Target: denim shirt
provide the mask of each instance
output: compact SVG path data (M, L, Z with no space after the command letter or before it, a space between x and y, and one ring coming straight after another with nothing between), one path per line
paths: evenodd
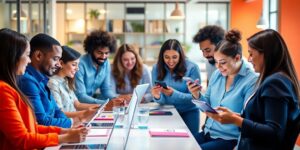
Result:
M176 80L174 79L174 75L171 74L170 71L166 65L165 67L166 71L166 75L162 81L166 82L166 84L174 90L172 94L173 95L168 96L161 93L159 100L154 98L154 102L155 101L161 104L170 104L175 106L175 107L180 113L188 111L197 109L197 107L192 102L192 95L189 91L185 81L181 79L182 80ZM185 65L186 63L186 68L187 68L185 73L184 76L190 77L195 80L195 79L199 79L200 83L201 82L200 73L199 67L194 63L188 60L186 60ZM157 78L158 74L157 65L156 63L153 67L152 74L153 79L152 82L153 86L156 80L158 80Z
M253 70L251 65L243 60L241 68L238 73L234 78L234 81L227 92L225 88L226 84L226 77L222 76L219 70L216 70L213 74L210 80L206 93L199 98L199 99L207 102L214 108L220 106L225 107L235 112L240 114L243 108L243 104L252 93L253 93L256 81L258 76ZM207 122L206 120L204 131L205 133L209 132L212 138L221 138L226 140L237 139L240 133L237 126L230 124L222 124L208 117Z
M117 96L112 92L110 82L110 70L111 72L109 61L107 60L101 65L99 65L97 69L94 64L90 54L86 54L81 57L79 65L79 70L76 74L75 77L76 81L75 82L75 86L76 88L75 93L79 101L85 103L93 103L100 104L104 103L106 99L111 99ZM101 91L99 92L101 93L96 93L97 90ZM100 96L95 96L98 95Z
M116 81L111 72L111 84L112 88L111 88L115 95L122 94L132 94L135 87L132 87L130 83L129 76L126 74L124 77L125 84L125 88L123 89L121 89L117 88ZM146 92L146 94L144 96L146 102L150 102L152 100L152 96L150 91L151 89L151 79L150 72L145 64L144 66L143 64L143 73L141 78L138 83L138 84L142 84L149 83L150 85Z
M57 105L48 87L47 86L48 81L48 77L39 72L34 68L30 65L28 65L26 69L26 71L24 75L18 77L18 85L22 92L28 97L31 102L33 106L37 121L40 124L48 126L52 125L53 126L57 126L65 128L67 128L71 127L72 123L71 119L67 118L66 116L60 109Z

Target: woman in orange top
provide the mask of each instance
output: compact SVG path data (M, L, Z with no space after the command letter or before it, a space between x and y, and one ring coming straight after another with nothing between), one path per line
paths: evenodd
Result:
M29 55L30 53L30 46L25 36L9 29L1 29L0 32L0 100L0 150L11 149L35 149L57 145L60 143L73 142L79 142L84 141L87 133L87 129L83 127L72 129L65 129L57 127L50 127L39 125L36 122L34 114L32 111L32 107L29 101L19 89L16 83L16 76L24 74L26 66L30 61Z

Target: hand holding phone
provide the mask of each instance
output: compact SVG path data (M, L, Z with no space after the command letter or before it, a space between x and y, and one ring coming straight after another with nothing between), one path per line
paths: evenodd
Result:
M189 77L183 77L182 79L187 82L190 81L190 84L195 83L195 84L200 86L201 85L197 82L194 82L196 81Z
M164 88L164 89L168 89L167 84L163 81L155 81L155 85L158 85Z

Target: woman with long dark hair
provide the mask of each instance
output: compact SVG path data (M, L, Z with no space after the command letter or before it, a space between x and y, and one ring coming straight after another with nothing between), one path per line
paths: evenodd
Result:
M182 79L184 76L200 80L200 72L198 66L194 63L186 59L184 52L181 45L176 39L170 39L164 42L160 50L159 57L157 63L153 67L152 73L153 81L153 87L151 91L153 97L155 101L161 104L169 104L174 105L177 110L188 127L194 136L199 130L199 112L197 107L192 102L192 95L189 91L185 81ZM155 81L164 81L168 86L164 88L158 85L155 85Z
M29 57L30 51L30 46L28 41L25 36L9 29L1 29L0 32L0 100L0 149L39 149L44 147L57 145L61 143L72 142L80 142L84 141L88 130L84 127L80 127L75 129L64 129L59 127L38 125L35 118L31 103L18 87L16 81L16 76L24 74L27 64L31 62Z

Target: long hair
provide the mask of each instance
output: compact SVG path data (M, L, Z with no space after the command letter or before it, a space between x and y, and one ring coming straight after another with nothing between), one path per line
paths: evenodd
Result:
M294 89L299 100L300 100L300 90L299 81L297 77L295 69L291 58L286 44L282 37L281 36L277 31L271 29L267 29L256 33L247 39L249 47L250 47L256 50L260 53L264 53L264 65L260 74L259 78L256 85L260 85L268 76L277 72L282 72L288 76L293 84L294 88Z
M27 38L23 35L10 29L4 28L0 30L0 79L8 84L18 92L22 100L33 110L33 109L32 105L28 99L18 87L16 77L17 65L20 60L21 57L29 44Z
M65 64L71 61L72 61L76 60L80 58L81 54L75 50L67 46L62 46L63 51L62 54L61 61ZM74 78L66 77L68 81L68 86L71 90L75 90L75 86L74 85L75 80Z
M133 53L134 54L136 59L136 63L134 67L130 72L129 76L131 87L136 87L136 84L137 86L139 82L142 77L143 73L143 63L141 58L137 52L132 45L126 44L122 44L124 45L121 45L115 55L113 63L112 74L113 76L116 80L117 88L120 89L124 89L125 87L125 82L124 77L126 72L121 60L124 53L129 52Z
M162 46L160 50L157 65L158 74L157 79L159 80L163 80L166 75L167 70L166 69L165 67L166 65L164 61L164 55L165 51L170 50L174 50L179 53L179 61L175 68L174 69L175 76L175 80L181 80L184 75L187 69L186 67L185 60L185 55L181 45L178 40L174 39L170 39L166 41L165 41Z

